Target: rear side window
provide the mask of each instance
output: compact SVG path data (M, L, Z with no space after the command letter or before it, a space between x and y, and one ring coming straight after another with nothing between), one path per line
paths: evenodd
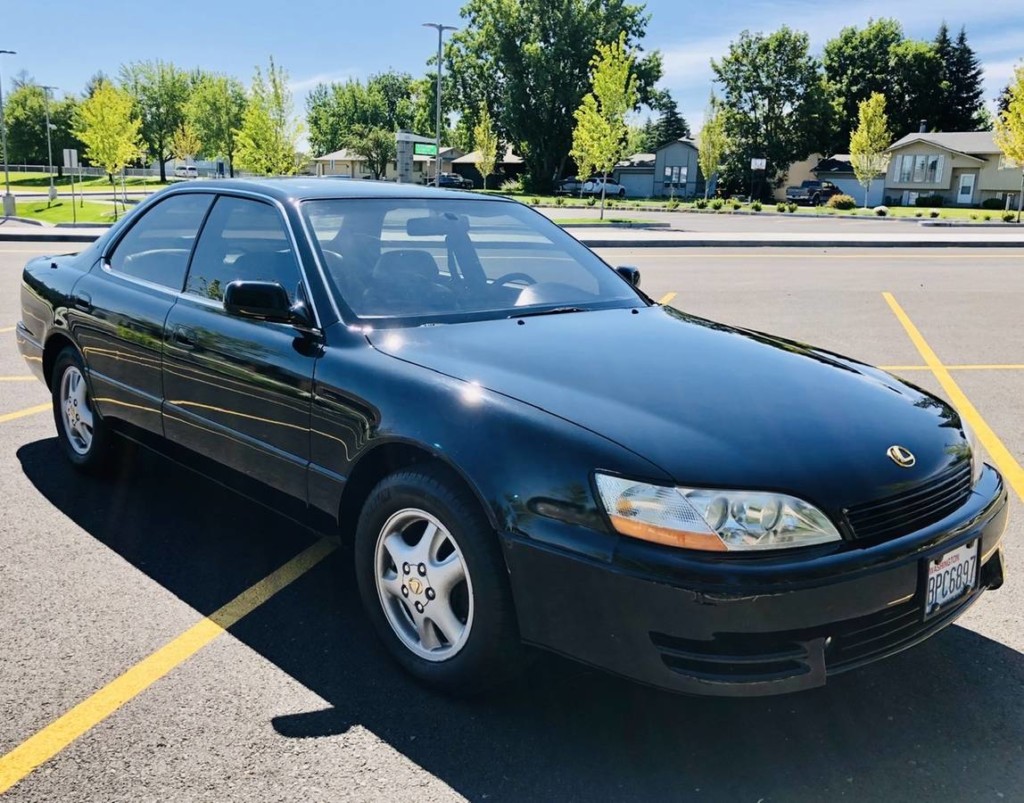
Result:
M172 196L152 207L138 220L116 246L109 260L109 266L114 272L180 291L184 282L189 256L200 226L213 199L210 194L190 193Z
M258 201L221 195L215 203L194 254L185 290L189 293L218 301L223 299L224 288L231 282L237 280L277 282L283 286L294 304L299 292L300 274L286 229L279 213L273 206Z

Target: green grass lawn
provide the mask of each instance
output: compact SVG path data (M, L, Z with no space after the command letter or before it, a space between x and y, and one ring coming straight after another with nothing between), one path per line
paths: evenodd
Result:
M19 201L17 208L17 216L34 219L53 224L73 222L73 218L77 218L77 223L110 223L114 221L114 208L112 204L87 201L82 206L81 201L76 202L73 213L71 200L58 199L48 208L45 200ZM116 212L119 218L125 214L119 204Z
M37 192L45 190L49 185L49 174L42 172L33 173L10 173L12 192L16 195L20 192ZM155 191L167 186L152 178L144 177L126 177L125 184L130 191ZM76 191L83 189L88 191L105 190L110 190L111 186L109 179L105 177L85 176L81 182L76 177L74 183ZM70 191L71 183L71 177L66 175L59 178L54 175L54 186ZM121 188L121 183L118 179L116 187Z

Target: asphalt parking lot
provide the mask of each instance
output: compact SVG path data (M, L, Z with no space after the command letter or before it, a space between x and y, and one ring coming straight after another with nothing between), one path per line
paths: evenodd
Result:
M526 683L492 698L459 703L422 691L391 663L363 620L346 553L299 526L159 458L138 453L112 484L75 475L59 454L45 388L29 376L14 344L20 265L31 256L67 247L0 242L0 757L0 785L14 801L245 800L518 800L895 801L1024 800L1024 471L1024 322L1024 251L1005 250L613 250L602 253L611 264L637 264L647 294L691 313L803 340L879 365L976 410L989 451L1011 481L1011 523L1004 538L1010 574L1004 589L985 595L960 622L924 644L885 662L833 679L825 689L788 697L747 700L687 699L650 690L552 658L541 658Z

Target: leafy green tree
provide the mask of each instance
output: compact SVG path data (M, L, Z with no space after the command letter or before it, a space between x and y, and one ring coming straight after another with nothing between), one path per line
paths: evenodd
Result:
M418 112L417 93L423 88L407 74L391 71L374 75L364 84L359 80L351 79L342 83L320 84L308 95L306 103L310 145L315 156L338 150L356 129L364 131L380 128L393 132L411 127ZM432 117L429 130L433 129ZM431 102L431 114L434 107Z
M237 132L242 126L247 101L244 86L237 80L228 76L208 73L202 75L196 83L186 106L186 119L194 129L202 145L202 151L209 156L225 156L228 162L229 174L234 177L234 163L237 146Z
M156 60L128 64L121 67L121 84L134 99L142 126L141 132L150 156L159 162L160 182L166 182L166 161L171 158L171 143L175 132L185 120L185 108L190 88L189 75L168 61Z
M301 126L292 122L292 96L287 86L288 76L284 69L276 65L271 56L266 74L256 66L241 127L236 136L237 151L236 160L239 167L254 173L264 175L293 175L299 170L297 144L302 131Z
M691 134L689 126L678 110L677 103L668 91L663 91L653 102L653 107L662 113L654 127L655 150L661 146L683 138L689 138Z
M24 83L5 97L5 118L8 142L8 158L12 164L47 165L49 159L46 130L46 91L39 85L32 83ZM51 141L55 161L59 174L62 168L62 152L64 148L75 148L81 150L82 146L73 133L74 117L78 104L77 99L69 95L62 98L49 98L49 118L52 126Z
M725 125L725 116L717 99L712 94L705 115L705 120L698 137L698 162L705 181L705 187L704 198L708 198L710 186L720 171L723 159L729 147L729 143Z
M202 143L196 128L187 119L175 132L171 144L171 150L174 157L179 160L190 161L200 154L202 147Z
M767 159L765 178L771 186L780 186L792 163L805 158L820 147L825 135L824 127L829 116L818 62L809 54L809 35L783 27L769 35L742 32L738 40L732 43L728 54L719 60L712 60L712 69L723 90L722 107L725 132L731 143L729 177L733 186L745 186L750 180L750 158Z
M850 151L852 164L858 181L865 189L864 207L867 208L867 199L871 184L880 172L884 172L888 165L889 158L886 152L892 141L885 109L886 105L885 96L880 93L873 93L870 98L861 103L859 111L859 125L850 137Z
M625 116L636 106L638 99L637 78L633 70L633 57L627 48L625 32L617 40L607 44L598 44L596 54L592 60L591 82L592 88L574 114L576 125L573 136L573 152L577 159L593 166L605 179L622 158L628 129ZM606 189L604 180L601 195L601 216L603 220Z
M943 75L943 65L934 43L911 40L906 40L890 48L890 85L886 93L888 104L888 115L893 132L898 137L918 131L922 119L930 130L936 128L943 115L942 108L945 90Z
M480 110L477 123L474 129L474 148L480 152L480 158L478 164L478 168L483 180L485 190L487 186L487 178L494 173L497 160L498 140L491 116L484 105Z
M994 138L1004 155L1005 159L1016 164L1022 171L1021 191L1018 195L1018 206L1017 223L1021 223L1022 209L1024 205L1024 66L1017 66L1015 70L1014 78L1008 86L1009 96L1007 108L996 117L995 122Z
M97 84L91 96L81 103L75 117L75 134L85 146L85 156L93 164L101 167L107 172L112 188L114 184L114 176L139 157L141 153L141 122L135 115L135 103L128 93L103 80Z
M894 19L869 20L863 30L852 26L843 28L837 37L825 43L822 60L826 81L826 89L834 115L834 127L831 139L826 148L830 152L847 152L850 134L858 125L859 105L875 93L887 94L890 87L890 54L893 47L905 41L901 24Z
M367 168L378 181L385 177L388 165L397 158L395 133L385 128L365 128L357 125L345 142L345 147L366 159Z
M465 22L461 30L454 33L446 51L446 74L454 77L454 92L463 113L473 115L483 102L494 116L499 137L523 156L529 188L538 191L550 189L553 179L562 173L573 142L573 111L579 108L588 89L589 64L598 42L613 42L624 32L627 47L634 49L646 30L649 18L642 7L619 0L468 0L460 12ZM647 104L661 72L660 55L653 52L637 59L634 69L639 100Z

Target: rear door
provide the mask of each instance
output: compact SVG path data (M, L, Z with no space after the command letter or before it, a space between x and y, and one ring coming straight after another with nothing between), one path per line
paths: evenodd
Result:
M164 322L184 284L189 257L199 229L214 197L206 193L187 193L172 195L149 208L75 286L68 324L83 353L96 407L102 417L119 419L161 435L161 365Z
M301 333L290 325L241 318L227 313L222 304L224 288L233 280L275 281L284 286L293 301L309 298L289 230L278 207L260 200L224 195L214 203L192 258L185 288L166 321L164 369L164 424L167 438L298 498L306 500L306 472L309 460L309 427L314 366L320 344L315 336Z

